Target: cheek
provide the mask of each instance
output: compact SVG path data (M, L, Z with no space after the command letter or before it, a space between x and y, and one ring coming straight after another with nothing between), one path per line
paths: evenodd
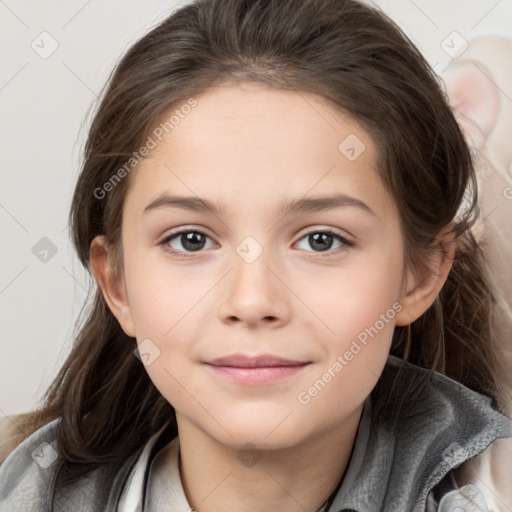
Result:
M342 350L347 341L354 339L362 332L362 339L366 330L375 326L382 335L382 339L392 335L396 313L402 308L399 303L402 278L402 263L395 250L385 254L377 250L343 268L333 269L298 279L295 288L302 297L307 297L307 304L320 320L315 324L326 335L326 339L334 341L335 348Z
M126 278L131 310L137 333L137 338L144 337L163 339L172 335L173 330L186 323L187 318L201 298L205 296L213 284L202 278L201 274L188 271L187 267L169 263L158 248L147 249L134 247L125 261Z
M344 289L332 281L330 287L336 291L330 294L330 300L324 309L325 322L333 331L324 335L322 341L326 357L315 373L304 384L297 394L297 401L311 417L324 417L333 406L337 412L333 412L333 420L337 421L345 414L361 404L374 387L383 370L390 350L396 314L401 310L398 295L400 272L389 269L388 273L380 272L359 274L355 271L342 282L348 287Z
M337 361L343 365L343 377L337 381L344 381L359 385L363 389L373 386L384 365L389 353L397 313L403 308L399 302L402 277L402 264L395 251L388 254L373 255L362 264L341 276L337 282L333 280L329 286L329 299L324 310L324 317L333 332L328 347L330 365Z

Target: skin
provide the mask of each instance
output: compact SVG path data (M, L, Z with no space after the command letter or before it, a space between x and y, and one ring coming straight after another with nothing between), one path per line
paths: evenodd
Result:
M378 380L388 355L394 324L405 325L416 319L431 305L445 281L453 259L453 244L448 234L441 238L439 247L445 252L435 260L435 273L405 271L399 215L376 170L376 151L370 136L358 124L316 95L269 89L262 85L245 83L212 88L197 98L198 106L178 124L131 176L123 211L122 245L125 275L116 274L109 263L111 252L102 236L91 243L91 266L108 304L126 333L137 338L138 344L148 337L161 353L145 370L165 398L175 407L179 429L181 479L189 504L199 511L315 511L324 503L345 470L357 431L363 403ZM294 375L272 383L255 385L227 381L203 362L237 353L253 356L271 354L309 363ZM298 393L308 390L366 328L373 325L396 302L402 308L307 405L298 402ZM339 192L363 202L375 213L351 205L314 212L280 213L281 201L329 195ZM143 213L146 207L163 193L199 197L223 205L226 212L217 214L164 206ZM181 228L203 231L207 236L203 249L180 256L168 253L164 247L187 253L180 236L162 246L160 242ZM308 242L306 234L322 232L328 227L355 244L349 247L334 238L327 252ZM351 162L337 148L349 134L355 134L367 148ZM251 235L263 252L250 264L236 252ZM250 444L258 461L248 466L239 457Z

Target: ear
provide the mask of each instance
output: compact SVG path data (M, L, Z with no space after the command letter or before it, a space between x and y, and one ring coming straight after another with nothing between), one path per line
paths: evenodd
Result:
M422 315L433 303L445 282L452 267L453 261L455 255L456 241L453 232L449 231L445 231L437 237L434 243L433 253L429 269L419 263L412 269L407 270L403 290L404 290L400 301L402 308L396 315L396 325L402 326L409 325Z
M97 283L109 308L117 319L125 333L129 336L135 337L135 329L122 272L115 272L112 265L113 257L113 252L104 236L98 236L93 239L90 248L90 257L91 267Z

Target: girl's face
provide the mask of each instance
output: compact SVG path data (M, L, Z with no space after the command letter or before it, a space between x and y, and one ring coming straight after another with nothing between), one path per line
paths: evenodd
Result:
M404 261L398 213L376 170L376 149L367 132L316 95L278 90L248 83L214 88L199 96L195 108L179 110L179 120L132 175L123 210L122 245L125 275L123 285L128 300L115 312L125 331L137 339L147 373L161 393L176 409L179 429L189 424L222 444L240 448L249 442L261 448L289 447L330 431L360 411L361 405L378 380L389 352L394 325L401 320Z

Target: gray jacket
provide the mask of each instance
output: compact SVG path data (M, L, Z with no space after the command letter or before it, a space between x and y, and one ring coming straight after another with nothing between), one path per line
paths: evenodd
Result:
M436 372L425 370L390 356L379 382L366 401L348 469L328 508L328 512L414 512L487 511L485 496L475 484L455 489L451 481L452 469L479 454L498 438L512 437L512 421L494 409L489 399ZM0 512L72 512L116 511L123 488L144 447L114 464L95 468L80 481L65 488L58 483L64 467L54 436L57 419L40 428L17 447L0 466ZM165 427L157 437L146 466L146 480L152 459L172 439L170 427Z

